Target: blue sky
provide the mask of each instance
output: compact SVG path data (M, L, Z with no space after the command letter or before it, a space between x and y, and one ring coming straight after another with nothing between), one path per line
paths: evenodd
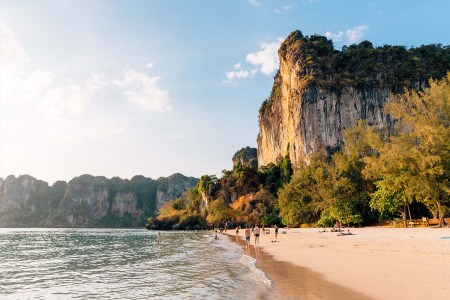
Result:
M367 39L378 46L385 44L416 46L431 43L450 44L450 1L349 1L315 0L285 1L263 0L205 1L68 1L8 1L0 0L0 176L28 174L51 183L58 179L67 180L82 174L128 177L140 175L156 178L177 172L198 177L204 174L221 174L222 169L232 169L231 156L245 145L255 147L258 128L258 110L263 100L268 97L278 64L276 52L281 39L297 28L306 35L321 34L333 39L336 48Z

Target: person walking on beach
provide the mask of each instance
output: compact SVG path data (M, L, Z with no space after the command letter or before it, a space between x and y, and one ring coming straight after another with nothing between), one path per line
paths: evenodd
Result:
M255 247L258 247L259 242L260 230L261 230L258 225L256 225L253 231L253 232L255 236Z
M275 235L275 242L277 240L278 232L278 227L275 223L274 227Z
M240 235L239 234L239 232L240 226L237 226L236 229L236 236Z
M248 248L250 244L250 240L251 232L250 228L247 226L245 230L245 234L246 246Z

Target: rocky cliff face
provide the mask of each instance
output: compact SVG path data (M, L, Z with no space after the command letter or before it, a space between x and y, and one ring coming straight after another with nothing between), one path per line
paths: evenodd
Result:
M157 210L165 203L170 200L175 199L182 196L187 190L193 187L198 183L198 179L190 177L185 177L183 174L176 173L166 178L160 178L156 181L158 181L158 185L156 199L157 206L156 208Z
M308 160L310 155L321 149L331 152L340 147L344 142L343 132L346 128L356 125L359 120L366 120L368 124L379 126L392 126L392 119L382 111L384 104L389 101L392 92L400 91L404 88L421 88L434 73L442 77L450 67L450 60L446 59L441 63L420 63L430 58L418 50L407 50L403 47L391 46L376 49L367 41L340 51L334 50L331 41L321 36L304 37L298 30L289 36L280 47L279 53L280 63L279 70L275 77L271 95L262 105L259 116L260 131L257 139L258 147L258 162L260 166L279 162L282 157L289 155L295 169ZM450 48L431 45L431 49L443 52L442 56L450 57ZM403 66L418 61L416 69L411 70L411 66ZM404 63L397 66L398 62Z
M9 176L4 180L0 178L0 226L48 226L89 227L94 226L113 227L143 226L147 217L155 213L158 207L166 201L179 197L188 189L194 187L198 180L191 177L186 177L180 174L175 174L167 178L162 178L155 180L141 176L135 176L130 181L117 178L108 179L104 177L96 177L89 175L83 175L75 178L67 183L59 181L50 187L44 182L27 175L17 177Z
M15 223L15 212L20 211L24 212L28 216L39 214L46 214L50 213L53 207L52 196L50 192L50 189L47 183L36 179L27 175L22 175L17 178L14 176L9 176L4 180L0 178L0 216L7 214L12 223Z

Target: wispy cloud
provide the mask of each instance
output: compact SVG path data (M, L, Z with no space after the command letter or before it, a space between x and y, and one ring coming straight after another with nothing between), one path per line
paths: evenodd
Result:
M250 0L248 1L250 5L257 7L262 5L262 3L256 0Z
M50 70L34 69L29 54L22 46L18 38L2 19L0 21L0 38L1 42L0 53L0 58L2 77L2 87L0 95L7 108L16 109L38 109L40 114L54 121L63 120L70 116L74 117L79 116L87 110L94 98L101 96L106 87L112 86L119 88L117 92L121 95L123 100L145 110L163 112L171 110L171 99L167 90L161 89L158 85L159 76L150 76L144 73L129 69L124 70L120 77L112 80L103 74L94 72L85 80L77 82L64 77ZM146 68L151 70L153 63L147 63Z
M355 43L361 41L363 37L365 32L368 28L368 26L366 25L361 25L353 28L347 29L344 31L340 31L336 33L334 33L329 31L325 32L325 36L330 39L331 39L336 42L341 42L342 40L344 44L350 44Z
M29 56L14 33L6 24L3 20L0 20L0 39L1 43L0 52L0 60L2 68L7 67L12 65L15 66L19 64L25 63L29 61Z
M304 4L315 3L322 1L320 0L302 0L303 5Z
M86 85L89 91L93 92L97 92L101 91L105 88L111 84L111 80L109 79L103 74L95 73L96 72L92 73L91 73L90 77L86 80Z
M4 134L3 138L13 144L18 142L20 137L26 133L28 137L44 135L47 142L58 142L64 140L78 141L119 134L124 131L124 125L118 120L115 112L109 111L110 99L115 99L117 104L124 110L130 104L144 112L166 112L172 109L172 99L167 91L159 86L160 76L153 76L128 68L117 74L107 76L100 72L92 72L88 77L75 79L71 76L65 76L63 72L43 67L37 68L32 56L22 45L19 38L14 32L4 21L0 19L0 75L1 79L0 98L2 106L2 129ZM149 63L142 68L148 71L154 64ZM96 131L91 134L93 127ZM45 127L45 131L39 129Z
M295 5L294 3L290 3L292 4L285 5L280 8L274 10L275 13L280 13L289 11L293 9L294 9Z
M146 74L131 69L129 69L124 71L122 80L117 80L113 82L120 87L125 88L123 95L126 101L146 110L163 112L172 110L171 101L168 91L160 88L157 83L160 78L159 76L150 77Z
M227 80L232 81L233 79L237 79L244 78L252 77L257 73L257 69L253 69L251 70L247 70L231 71L227 72L226 76L227 78Z

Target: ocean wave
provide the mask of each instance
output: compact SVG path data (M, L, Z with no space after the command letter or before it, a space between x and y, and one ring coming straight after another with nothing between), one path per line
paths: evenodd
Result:
M257 279L264 284L269 287L272 287L272 283L270 279L268 279L265 273L261 270L256 267L256 259L246 255L242 255L242 256L239 260L240 263L250 268L251 272L250 276Z

